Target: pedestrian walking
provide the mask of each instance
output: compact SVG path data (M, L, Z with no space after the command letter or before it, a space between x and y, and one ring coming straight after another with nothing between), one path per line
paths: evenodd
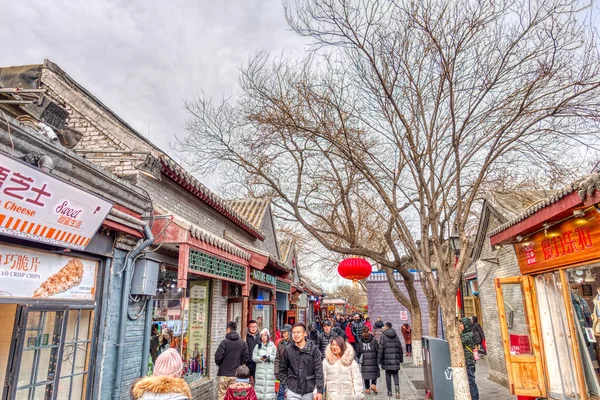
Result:
M333 329L330 321L326 320L323 324L323 332L320 332L317 343L324 359L326 355L326 350L327 346L336 335Z
M252 359L253 352L260 339L258 332L258 324L256 320L250 320L248 323L246 335L246 343L248 347L250 358L247 365L250 371L250 383L254 384L255 375L256 367L256 363Z
M373 330L373 328L370 317L366 316L364 323L364 325L368 327L370 332L374 331Z
M475 340L477 346L480 354L487 354L487 347L485 341L485 336L482 328L478 321L478 316L472 316L472 330Z
M409 324L407 323L406 323L402 325L401 332L404 339L406 348L406 356L408 357L412 356L412 330Z
M309 333L308 337L313 343L317 344L319 333L318 329L317 324L318 323L314 322L310 324Z
M130 395L132 400L192 400L191 391L187 383L181 377L184 367L180 354L174 349L167 349L157 357L152 376L146 377L139 380L133 385Z
M286 324L281 328L281 332L282 338L276 344L277 349L276 358L274 364L274 370L276 381L277 400L285 400L285 387L282 383L281 385L280 367L281 360L284 354L285 350L291 343L291 337L292 325Z
M326 357L323 361L323 370L325 382L325 387L328 399L351 400L358 400L364 398L363 384L360 369L356 361L353 347L351 346L342 338L338 336L331 341L326 350Z
M218 399L223 400L230 384L234 383L236 379L235 377L237 368L243 364L247 364L249 360L249 355L247 343L243 341L237 331L237 322L231 321L227 323L225 339L220 344L215 354L214 359L218 369L217 375L218 379Z
M354 319L354 320L351 324L351 332L354 338L354 341L353 341L355 349L355 353L358 353L358 341L359 341L362 334L362 329L364 325L364 323L361 319L359 314L355 314Z
M253 353L253 360L256 364L255 382L254 386L258 400L273 400L276 398L275 387L275 381L274 364L276 357L277 350L274 344L270 339L270 335L268 329L264 328L260 334L260 341L256 346Z
M250 373L249 368L245 365L241 365L236 371L236 378L235 382L231 384L228 388L225 396L225 400L257 400L257 396L253 387L250 383Z
M287 347L281 360L279 372L281 382L286 388L287 400L322 400L322 395L324 387L323 368L321 353L315 344L310 341L306 341L306 329L305 325L301 323L296 323L292 329L292 337L293 343Z
M378 363L386 372L386 384L388 397L392 397L392 379L393 377L396 396L395 394L396 399L400 399L399 375L400 365L403 361L403 352L401 343L399 338L392 326L392 322L385 322L378 355Z
M462 318L459 322L459 331L465 356L465 361L471 397L471 400L479 400L479 393L475 378L476 366L476 362L474 356L474 352L476 347L475 338L472 329L472 323L470 318Z
M379 344L372 333L370 333L369 328L365 325L363 328L362 334L359 343L359 348L358 359L361 361L360 366L362 377L364 381L365 393L370 394L371 390L374 394L378 394L377 385L377 380L380 376L380 370L378 360Z
M381 318L378 318L376 322L374 323L373 328L374 326L373 333L375 338L379 343L381 340L382 333L384 325L384 324Z

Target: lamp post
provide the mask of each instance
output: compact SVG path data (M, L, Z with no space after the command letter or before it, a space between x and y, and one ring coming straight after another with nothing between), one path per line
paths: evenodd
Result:
M454 252L455 256L455 262L454 269L456 269L461 250L460 245L460 239L457 233L456 233L449 237L450 245ZM463 277L461 272L459 283L459 288L457 292L457 300L460 311L461 318L465 317L464 308L463 282Z

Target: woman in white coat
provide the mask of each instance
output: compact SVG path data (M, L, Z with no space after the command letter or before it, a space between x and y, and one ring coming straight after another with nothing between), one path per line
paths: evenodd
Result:
M364 390L363 381L359 367L355 359L355 353L353 347L349 345L341 336L336 336L326 348L326 356L323 362L323 369L327 398L339 400L359 400L364 398Z
M256 362L255 385L254 386L257 398L260 400L272 400L276 399L275 384L274 362L276 357L277 349L273 342L270 339L269 332L266 328L261 331L260 337L260 341L255 347L252 358L254 362Z

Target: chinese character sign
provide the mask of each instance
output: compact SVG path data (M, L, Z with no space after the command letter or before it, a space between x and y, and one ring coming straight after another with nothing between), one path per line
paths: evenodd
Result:
M0 297L49 298L66 298L90 300L94 299L96 280L97 262L92 260L43 252L14 246L0 246Z
M524 239L522 243L514 244L522 274L536 272L583 262L600 257L600 222L593 218L595 212L588 211L583 218L572 218L554 226L552 226Z
M0 154L0 233L75 249L84 250L113 205L94 195L73 186L26 164Z

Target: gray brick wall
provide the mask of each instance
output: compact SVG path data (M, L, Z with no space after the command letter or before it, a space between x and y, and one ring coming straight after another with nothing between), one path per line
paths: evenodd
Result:
M278 257L279 259L279 254L277 241L276 234L274 228L274 222L272 216L271 205L267 210L261 227L261 231L265 233L265 240L260 243L261 248Z
M100 394L99 398L110 398L115 387L115 374L117 362L117 350L120 302L121 296L122 275L114 274L122 269L126 252L115 248L114 262L109 275L108 293L103 293L107 300L106 318L101 322L104 333L103 355L100 360L101 376ZM126 320L125 352L123 362L123 382L121 399L129 399L129 389L132 382L139 378L142 354L143 336L145 322L144 313L137 321ZM130 314L137 314L140 310L139 306L130 305Z
M202 380L198 382L194 382L190 384L190 388L192 392L192 398L195 400L212 400L217 398L217 386L216 381L211 379L212 380Z
M400 318L401 311L408 311L403 305L399 303L391 291L387 280L367 280L368 313L374 323L379 316L384 322L388 321L392 322L393 327L399 334L401 325L408 322L412 327L412 318L410 312L408 312L408 320L403 322ZM419 282L415 281L416 290L422 314L423 330L424 335L429 335L428 304L426 297ZM402 292L408 296L405 286L401 281L395 282ZM438 323L438 333L441 337L441 329ZM383 273L373 273L372 276L376 274L381 274L385 276ZM413 341L418 339L413 337Z
M485 235L485 239L477 267L477 276L483 321L482 325L486 338L487 352L487 359L489 367L489 379L508 387L508 381L502 340L498 316L498 311L494 281L495 277L504 277L521 275L513 245L502 246L498 251L492 249L489 239L489 232L501 223L500 218L492 212L489 218L489 222ZM510 305L514 312L514 331L518 332L524 329L524 313L520 288L516 287L504 287L505 302ZM485 260L493 260L498 257L498 264Z
M221 341L225 338L227 319L227 297L222 297L222 281L218 280L212 280L212 295L211 326L211 333L209 338L210 342L209 346L210 350L210 359L209 378L216 378L218 370L218 368L214 361L214 355Z

